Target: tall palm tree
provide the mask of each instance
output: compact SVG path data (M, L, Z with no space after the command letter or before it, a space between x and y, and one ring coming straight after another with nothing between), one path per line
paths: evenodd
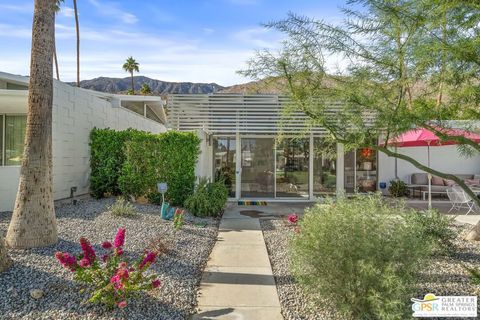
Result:
M7 251L3 237L0 237L0 272L1 272L7 269L11 265L12 261L8 255Z
M58 239L52 187L52 111L53 89L53 65L52 61L54 44L55 2L50 0L35 0L34 7L29 88L27 121L24 152L20 172L20 180L12 218L6 236L6 244L12 248L29 248L50 245L56 243Z
M131 88L133 95L134 93L134 83L133 72L139 72L139 63L137 63L135 59L131 56L130 56L123 65L123 69L127 72L130 72L131 76L131 84L132 88Z
M75 19L76 31L76 48L77 68L77 87L80 87L80 40L79 23L77 5L77 1L73 0L74 10Z
M54 37L54 46L53 55L56 73L56 76L57 80L60 80L59 74L59 70L57 54L56 45L56 40ZM55 11L55 12L57 15L59 11L60 13L61 8L60 7L63 2L64 4L64 0L56 0Z

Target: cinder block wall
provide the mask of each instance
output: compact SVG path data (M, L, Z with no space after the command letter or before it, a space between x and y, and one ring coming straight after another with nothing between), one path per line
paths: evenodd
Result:
M165 126L137 114L124 108L112 106L110 102L97 96L90 91L73 87L55 80L54 85L53 114L53 178L54 196L57 200L69 197L71 187L77 187L76 195L87 194L89 190L89 176L90 172L89 161L90 156L89 141L89 134L94 127L101 128L109 128L120 130L131 128L157 133L166 131ZM18 185L19 173L19 167L0 167L0 211L12 210L13 208ZM27 95L18 106L16 113L26 113L27 109ZM0 100L0 113L2 113L2 104Z

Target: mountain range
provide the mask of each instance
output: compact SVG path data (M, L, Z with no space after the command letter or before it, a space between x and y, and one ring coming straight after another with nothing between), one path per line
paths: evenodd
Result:
M268 85L267 87L261 85L261 82L252 82L225 87L214 83L171 82L153 79L143 76L134 76L134 87L137 94L141 87L145 83L150 87L152 95L179 94L199 94L222 93L279 93ZM131 87L131 77L121 78L100 77L89 80L81 80L80 87L87 89L103 92L112 93L126 93Z

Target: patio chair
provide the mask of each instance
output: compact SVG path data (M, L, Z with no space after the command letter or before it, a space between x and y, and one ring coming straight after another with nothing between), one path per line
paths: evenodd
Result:
M447 195L450 200L451 204L452 202L452 208L447 212L452 212L450 211L454 210L458 211L463 208L468 209L466 215L475 210L475 203L468 194L465 193L464 190L457 186L453 186L455 187L449 188L447 190Z

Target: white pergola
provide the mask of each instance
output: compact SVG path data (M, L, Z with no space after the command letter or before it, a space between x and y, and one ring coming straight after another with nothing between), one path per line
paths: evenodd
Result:
M168 114L169 124L172 129L183 131L191 131L202 130L211 135L233 135L237 134L260 135L272 135L280 133L290 135L311 133L315 136L321 136L326 134L324 128L310 126L311 120L301 111L290 111L291 101L288 97L275 95L214 94L174 94L168 96ZM336 113L340 105L332 105L328 112Z

